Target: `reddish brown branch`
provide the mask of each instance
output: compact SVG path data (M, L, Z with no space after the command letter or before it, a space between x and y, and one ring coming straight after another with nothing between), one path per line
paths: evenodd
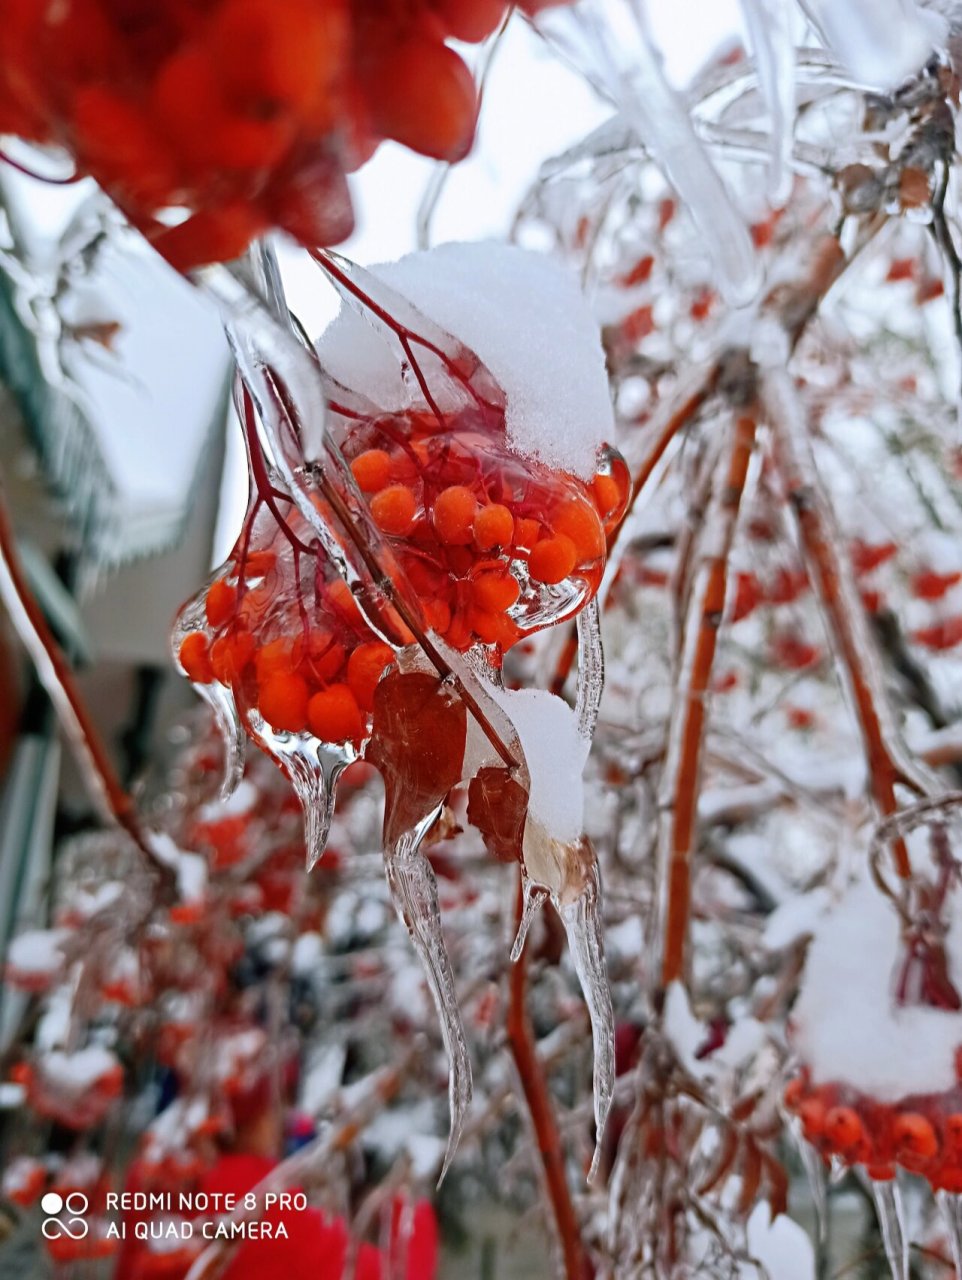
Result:
M566 1178L560 1133L542 1064L538 1056L525 1002L527 967L525 950L509 972L509 1003L506 1028L508 1040L524 1093L539 1149L548 1193L562 1253L566 1280L587 1280L592 1274L585 1256L579 1225ZM515 921L516 930L520 925L523 912L523 895L519 884Z
M793 398L773 380L770 395L773 405L775 458L796 522L800 544L812 582L827 620L847 682L864 747L872 796L882 817L890 817L899 810L894 788L900 784L919 792L925 791L907 761L900 761L893 729L887 724L888 711L861 602L855 588L821 491L806 424ZM904 879L912 873L908 853L902 835L896 835L891 843L897 874Z
M668 810L666 852L668 865L661 981L666 985L682 977L691 901L691 864L696 828L696 816L706 715L706 702L723 614L728 580L728 559L755 438L755 418L743 414L734 423L730 457L723 488L715 496L713 513L721 523L715 546L704 553L694 594L683 626L682 653L686 669L669 730L669 754L665 769Z
M3 494L0 489L0 579L1 596L10 593L7 602L12 621L23 644L34 661L38 676L48 694L69 741L81 757L81 773L85 781L93 779L95 786L94 799L130 837L152 865L159 870L165 883L169 885L173 874L170 867L160 862L147 839L132 799L121 783L97 728L77 687L72 670L32 593L17 550L15 537Z

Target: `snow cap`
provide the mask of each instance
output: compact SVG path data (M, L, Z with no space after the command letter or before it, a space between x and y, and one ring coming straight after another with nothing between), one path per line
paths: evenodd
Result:
M513 452L588 480L595 473L598 449L614 435L614 419L599 328L571 270L547 256L494 241L473 243L450 243L367 268L371 274L407 299L427 317L472 349L505 392L507 441ZM353 307L345 304L317 342L322 364L335 379L388 408L397 389L397 352Z

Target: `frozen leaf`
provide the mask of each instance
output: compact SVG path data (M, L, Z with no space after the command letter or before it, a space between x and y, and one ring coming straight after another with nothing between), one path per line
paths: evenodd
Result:
M522 861L522 844L528 804L528 793L506 769L487 766L481 768L469 784L467 816L469 821L481 834L487 851L502 862Z
M449 791L461 780L466 737L467 719L465 707L452 687L430 673L392 671L379 683L375 693L373 731L366 758L381 771L385 785L384 846L391 848L430 813L437 809Z

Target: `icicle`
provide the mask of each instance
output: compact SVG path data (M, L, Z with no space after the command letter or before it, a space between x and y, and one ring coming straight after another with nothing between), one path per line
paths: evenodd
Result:
M795 113L795 48L787 0L741 0L742 11L748 28L756 62L761 90L768 109L771 129L771 149L768 177L768 196L774 205L781 208L791 193L793 132Z
M604 685L604 655L602 643L598 600L594 598L583 609L577 618L578 654L578 685L575 711L580 735L588 741L592 739L597 722Z
M904 1215L899 1186L894 1178L886 1181L872 1181L871 1188L886 1255L891 1271L893 1280L909 1280L909 1243L905 1231Z
M665 78L660 57L650 39L638 0L630 5L622 0L585 0L569 8L550 9L538 17L537 28L607 96L613 99L645 145L652 151L678 195L688 207L717 269L721 288L730 301L737 304L749 303L760 288L760 270L747 228L695 132L686 107Z
M233 795L243 776L245 761L245 735L231 690L216 681L205 684L193 684L194 690L212 710L224 748L224 772L221 784L220 798L225 801Z
M516 963L521 957L531 924L549 895L543 887L532 882L527 876L523 874L522 888L523 898L523 905L522 916L510 955L511 962Z
M305 828L306 871L310 874L322 856L328 841L334 810L337 780L350 758L343 752L325 749L322 744L313 749L299 745L298 749L285 753L283 757L304 814Z
M410 934L430 987L440 1021L442 1036L449 1062L450 1133L439 1183L443 1181L459 1143L465 1115L472 1096L472 1071L451 966L442 930L436 879L429 862L420 852L420 842L438 814L436 809L412 831L405 834L386 855L386 875L395 908Z
M924 12L911 0L800 0L801 7L819 32L825 43L858 79L877 89L891 89L921 68L935 45L945 40L948 27L943 17L928 10Z
M604 958L603 934L599 910L599 891L596 867L593 866L583 891L573 902L555 905L564 925L571 954L590 1016L594 1057L593 1082L596 1143L588 1180L593 1181L598 1169L605 1126L612 1099L614 1080L614 1017Z
M940 1190L934 1195L948 1235L953 1261L957 1276L962 1277L962 1199L956 1194L944 1190Z
M801 1124L797 1118L792 1118L789 1128L799 1155L809 1186L816 1218L816 1234L819 1247L824 1248L827 1237L827 1178L825 1162L819 1153L804 1137Z

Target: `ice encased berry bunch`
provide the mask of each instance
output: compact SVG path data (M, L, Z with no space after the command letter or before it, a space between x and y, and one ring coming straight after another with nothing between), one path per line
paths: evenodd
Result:
M577 613L596 592L604 566L606 535L623 513L629 487L626 464L603 441L611 420L596 329L573 281L561 269L534 255L494 244L448 246L366 274L331 260L345 303L318 346L329 402L329 426L386 547L385 569L400 595L412 596L423 625L458 653L477 648L494 668L517 640ZM173 641L180 668L211 701L231 703L246 731L292 775L309 815L318 809L318 774L325 776L323 810L338 770L362 752L372 732L376 685L415 638L389 607L390 645L369 623L329 552L258 457L253 433L251 507L230 560L181 612ZM319 486L311 498L337 543L347 539Z
M911 929L907 938L891 902L869 882L854 885L817 926L790 1026L792 1043L803 1064L786 1089L785 1106L797 1117L803 1138L823 1156L849 1166L861 1166L875 1183L891 1182L898 1166L926 1179L935 1191L962 1192L962 972L962 921L951 912L955 895L947 896L938 937Z

